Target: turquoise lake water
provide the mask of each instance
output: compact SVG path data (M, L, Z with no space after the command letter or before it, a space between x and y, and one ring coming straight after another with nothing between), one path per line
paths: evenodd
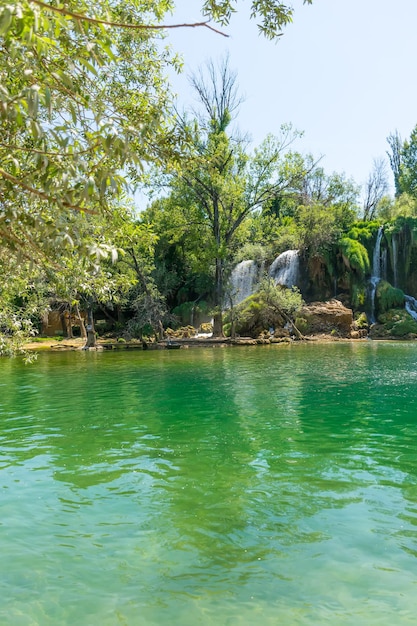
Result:
M5 626L200 626L309 625L399 626L416 623L417 607L417 343L361 343L197 349L169 351L40 354L37 363L26 367L18 360L0 360L0 625Z

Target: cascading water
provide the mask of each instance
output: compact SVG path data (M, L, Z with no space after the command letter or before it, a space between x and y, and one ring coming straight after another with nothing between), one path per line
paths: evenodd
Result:
M258 267L255 261L251 260L245 260L236 265L231 274L230 279L230 289L231 299L234 305L238 304L254 293L256 285L258 281Z
M299 250L287 250L277 257L272 264L269 271L269 275L274 279L275 283L290 288L297 285L299 270Z
M397 270L398 264L398 243L397 236L393 233L392 240L392 265L393 273L394 287L398 287L398 268Z
M385 280L387 280L387 275L388 255L388 251L387 249L383 249L381 255L381 277Z
M405 307L406 311L410 314L413 319L417 321L417 301L414 297L407 295L405 295Z
M383 232L383 226L381 226L378 231L376 242L373 255L372 274L370 281L371 318L371 323L375 323L375 296L377 286L381 279L381 270L386 272L385 266L386 262L384 254L381 255L381 243ZM391 258L393 273L394 287L397 287L398 283L398 271L397 267L398 253L398 243L395 234L392 239L392 260ZM417 321L417 299L404 293L405 305L405 309L413 319Z
M383 226L380 226L378 230L375 247L373 253L372 274L370 280L370 294L371 308L370 319L371 323L375 323L375 298L376 290L377 286L381 279L381 242L383 234Z

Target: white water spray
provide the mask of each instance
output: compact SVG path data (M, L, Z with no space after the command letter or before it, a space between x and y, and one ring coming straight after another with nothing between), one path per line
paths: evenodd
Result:
M251 260L245 260L236 265L231 274L230 279L230 286L231 298L234 305L238 304L255 292L258 279L258 267L255 261Z
M392 239L392 263L393 273L394 283L394 287L398 287L398 268L397 270L398 264L398 242L396 234L393 234Z
M381 279L381 242L383 234L383 226L380 226L378 230L376 242L373 254L372 272L370 280L370 290L371 310L370 319L371 323L375 323L375 298L376 290L377 286Z
M287 250L277 257L272 264L269 271L269 275L274 279L275 283L290 288L297 285L299 273L299 250Z
M413 319L417 321L417 301L414 297L407 295L405 295L405 307L406 311L410 314Z

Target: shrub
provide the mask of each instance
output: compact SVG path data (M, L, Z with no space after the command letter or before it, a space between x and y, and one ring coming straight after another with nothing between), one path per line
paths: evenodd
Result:
M369 325L366 313L362 312L356 317L355 321L355 325L356 329L364 329L368 328Z
M259 265L265 262L270 255L270 252L267 247L261 244L245 243L239 250L236 254L234 259L234 263L237 264L242 261L252 259Z
M273 282L267 279L261 282L259 291L247 298L235 308L234 313L235 324L237 333L257 337L262 331L271 327L282 327L286 322L288 318L292 318L301 308L303 301L300 293L297 288L288 289L274 284ZM230 311L225 320L226 323L230 322Z
M295 325L302 334L307 334L307 333L309 329L309 325L307 319L303 317L297 317L295 320Z

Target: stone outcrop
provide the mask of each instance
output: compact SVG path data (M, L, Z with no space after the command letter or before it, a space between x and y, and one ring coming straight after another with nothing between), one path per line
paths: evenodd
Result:
M350 336L353 319L353 314L352 310L346 307L338 300L334 299L326 302L314 302L304 306L300 313L299 317L303 318L306 322L306 334L337 334L344 337Z

